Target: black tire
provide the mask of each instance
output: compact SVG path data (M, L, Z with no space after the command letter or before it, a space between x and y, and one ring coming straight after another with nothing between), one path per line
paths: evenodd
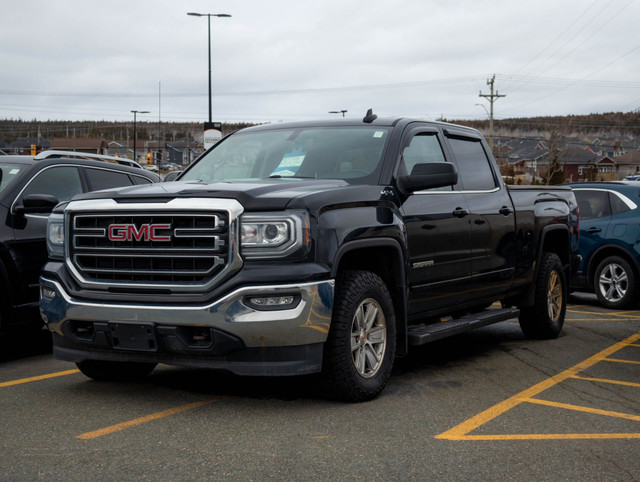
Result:
M396 341L396 323L392 300L386 285L378 275L367 271L346 271L337 278L331 327L324 350L323 367L321 377L324 394L329 398L343 401L356 402L371 400L380 394L386 385L392 370L395 355Z
M140 381L152 372L156 365L155 363L121 362L94 360L84 360L86 361L76 363L77 367L84 375L97 381L126 382Z
M621 309L626 308L637 302L637 296L638 286L635 273L630 264L624 259L618 256L611 256L606 258L600 263L596 269L593 282L596 295L601 305L608 308L617 309Z
M564 322L567 300L567 288L566 279L561 260L555 253L543 253L535 283L535 301L533 306L520 307L519 323L524 334L529 338L542 339L549 339L556 338L561 332Z

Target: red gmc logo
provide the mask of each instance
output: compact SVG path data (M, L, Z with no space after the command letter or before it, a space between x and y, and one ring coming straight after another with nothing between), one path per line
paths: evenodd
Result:
M110 241L171 241L171 235L160 235L156 233L160 230L164 230L172 228L170 224L142 224L139 228L133 224L111 224L108 229L108 237Z

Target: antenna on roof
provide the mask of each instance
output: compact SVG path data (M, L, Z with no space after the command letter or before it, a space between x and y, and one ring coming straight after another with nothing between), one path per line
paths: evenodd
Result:
M363 119L363 122L368 123L372 123L376 118L377 120L377 115L373 114L373 110L371 109L372 108L368 109L367 113Z

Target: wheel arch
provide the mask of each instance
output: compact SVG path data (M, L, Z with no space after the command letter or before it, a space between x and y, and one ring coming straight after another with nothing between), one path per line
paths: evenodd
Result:
M385 283L392 297L396 321L396 356L406 355L408 348L407 323L407 285L404 253L397 240L390 238L377 238L350 241L342 245L336 252L332 269L332 277L336 278L340 270L353 269L370 271L378 275Z
M548 252L555 253L560 258L563 268L567 285L569 281L571 272L571 259L570 236L569 226L564 225L552 225L543 227L540 237L539 248L537 253L535 267L532 276L531 285L521 300L517 303L521 306L532 306L535 302L535 281L538 275L544 253Z
M612 244L608 244L599 247L592 255L587 262L585 271L587 286L591 289L596 289L593 280L598 265L606 258L612 256L617 256L623 258L629 263L637 277L640 277L640 264L637 258L631 254L624 248L618 245Z

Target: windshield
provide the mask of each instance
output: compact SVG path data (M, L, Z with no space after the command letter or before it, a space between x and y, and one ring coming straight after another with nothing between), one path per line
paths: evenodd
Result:
M22 165L17 164L3 163L0 160L0 192L2 192L19 177L18 174L27 167Z
M382 156L389 136L389 129L385 128L368 126L331 128L311 127L239 133L230 136L216 146L183 175L179 180L198 180L208 183L227 181L246 181L272 178L283 179L343 179L355 183L376 182L380 172Z

